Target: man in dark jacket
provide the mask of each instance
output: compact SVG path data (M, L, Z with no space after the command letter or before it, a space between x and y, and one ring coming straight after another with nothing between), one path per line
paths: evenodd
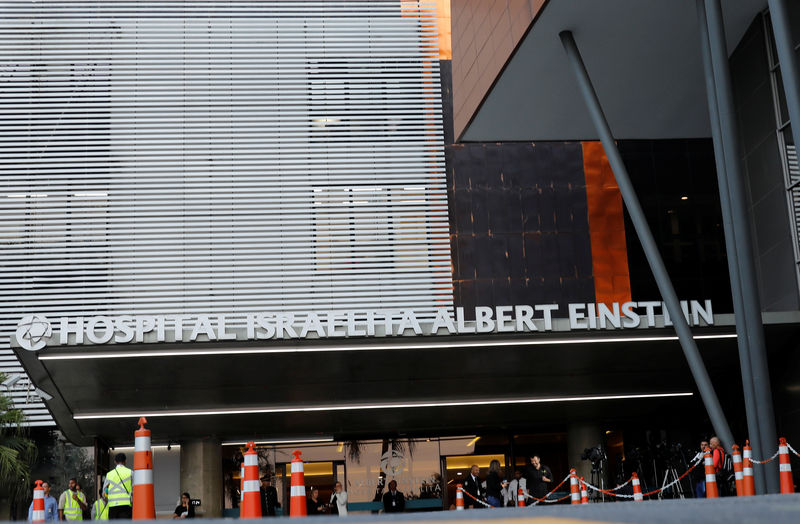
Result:
M526 470L525 476L529 493L533 496L541 499L549 492L549 486L552 481L552 475L549 467L542 464L539 456L534 455L530 460L531 464Z
M480 467L472 464L470 473L464 481L463 488L465 493L464 500L465 508L481 508L484 507L475 500L476 499L481 500L485 493L480 476Z
M388 483L388 491L383 496L384 513L404 512L405 501L403 493L397 490L397 482L393 480Z
M264 476L261 480L260 496L261 502L262 516L276 516L276 508L282 507L278 501L278 496L276 488L271 485L271 478L268 476Z

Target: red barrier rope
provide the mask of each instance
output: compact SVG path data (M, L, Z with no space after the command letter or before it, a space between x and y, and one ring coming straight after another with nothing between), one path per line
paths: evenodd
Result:
M546 497L548 497L555 492L570 478L568 474L557 486L556 486L548 493L546 494L544 498L538 498L532 495L528 494L528 498L534 499L539 502L549 503L553 503L557 502L562 501L571 496L571 494L568 495L559 499L550 500Z
M693 470L701 463L698 462L692 466L683 474L676 479L672 484L679 482L689 474ZM642 493L643 497L652 495L657 493L663 490L663 487L646 493Z
M475 497L462 488L462 493L468 496L477 502L489 508L493 508L495 507Z

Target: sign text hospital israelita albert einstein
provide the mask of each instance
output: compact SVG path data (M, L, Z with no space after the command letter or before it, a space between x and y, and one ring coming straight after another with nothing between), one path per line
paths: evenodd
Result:
M333 311L290 313L242 313L230 314L83 316L48 318L43 314L27 315L21 319L14 334L18 345L24 349L36 351L48 346L87 345L209 341L403 336L465 334L514 333L554 331L628 329L673 325L662 302L648 301L605 304L585 303L568 304L564 311L556 304L474 307L474 320L468 320L464 308L458 307L451 311L443 308L433 317L419 318L413 310ZM692 301L680 303L689 325L714 325L711 301Z

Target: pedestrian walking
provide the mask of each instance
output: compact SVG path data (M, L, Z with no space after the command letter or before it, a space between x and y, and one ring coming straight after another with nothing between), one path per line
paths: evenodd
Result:
M281 507L281 505L278 501L278 496L276 488L272 484L270 475L265 475L261 480L260 494L261 498L262 514L263 517L276 515L276 509Z
M391 480L388 485L388 491L383 496L384 513L396 513L403 512L405 507L405 499L403 493L397 490L397 484L396 480Z
M465 508L470 508L477 509L483 506L477 501L484 498L485 494L480 477L480 467L472 464L470 472L463 484L463 491L468 495L464 497Z
M321 515L325 514L325 506L319 499L319 490L316 488L312 488L310 496L307 501L307 515L310 516L317 515Z
M195 518L195 511L194 507L191 503L191 498L189 492L184 492L181 496L180 504L176 508L173 515L172 519L191 519Z
M347 505L348 497L347 492L343 490L343 486L341 482L337 481L334 486L334 490L331 496L330 502L331 514L343 517L347 516Z
M526 475L527 485L532 496L540 499L545 497L549 490L549 485L552 481L552 474L549 468L541 463L541 458L537 455L533 455L530 460L530 465L526 471Z
M126 455L123 453L118 453L115 457L115 468L110 471L106 477L103 488L107 496L109 509L109 519L132 519L132 502L131 498L132 488L132 471L126 467Z
M696 478L695 491L696 498L705 498L706 496L705 477L701 463L701 467L697 469L695 474ZM692 461L702 461L704 456L705 450L709 446L709 442L704 440L700 444L700 449Z
M521 469L516 469L514 472L514 478L509 482L504 491L505 506L516 507L518 503L518 489L522 489L524 495L527 501L528 495L527 486L527 482Z
M486 481L486 492L487 502L493 507L502 507L504 498L503 495L503 474L499 461L495 459L490 462L489 470Z
M68 484L68 490L62 493L59 499L58 506L59 520L83 520L83 511L88 507L85 496L77 490L77 479L71 478Z
M45 522L53 522L58 520L58 501L50 493L50 484L47 482L43 482L42 487L44 491L45 517ZM33 521L33 502L29 505L28 519L29 523Z
M79 481L76 484L76 490L82 499L87 505L82 511L82 520L91 520L91 508L88 503L88 498L85 494Z
M108 520L108 501L104 491L101 487L98 493L98 499L93 503L91 511L91 520Z

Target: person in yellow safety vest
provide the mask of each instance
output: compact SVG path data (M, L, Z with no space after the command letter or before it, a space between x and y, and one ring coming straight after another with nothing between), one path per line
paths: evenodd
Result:
M107 474L103 489L107 497L108 503L108 519L132 519L132 503L131 499L132 491L132 471L125 466L127 456L123 453L118 453L115 457L115 461L116 467Z
M98 499L94 503L92 507L91 514L92 520L107 520L110 519L108 515L109 511L108 501L105 492L101 487L98 494Z
M83 520L83 511L88 508L85 497L82 492L77 491L77 479L71 478L68 484L68 490L62 493L59 499L58 507L60 520Z

